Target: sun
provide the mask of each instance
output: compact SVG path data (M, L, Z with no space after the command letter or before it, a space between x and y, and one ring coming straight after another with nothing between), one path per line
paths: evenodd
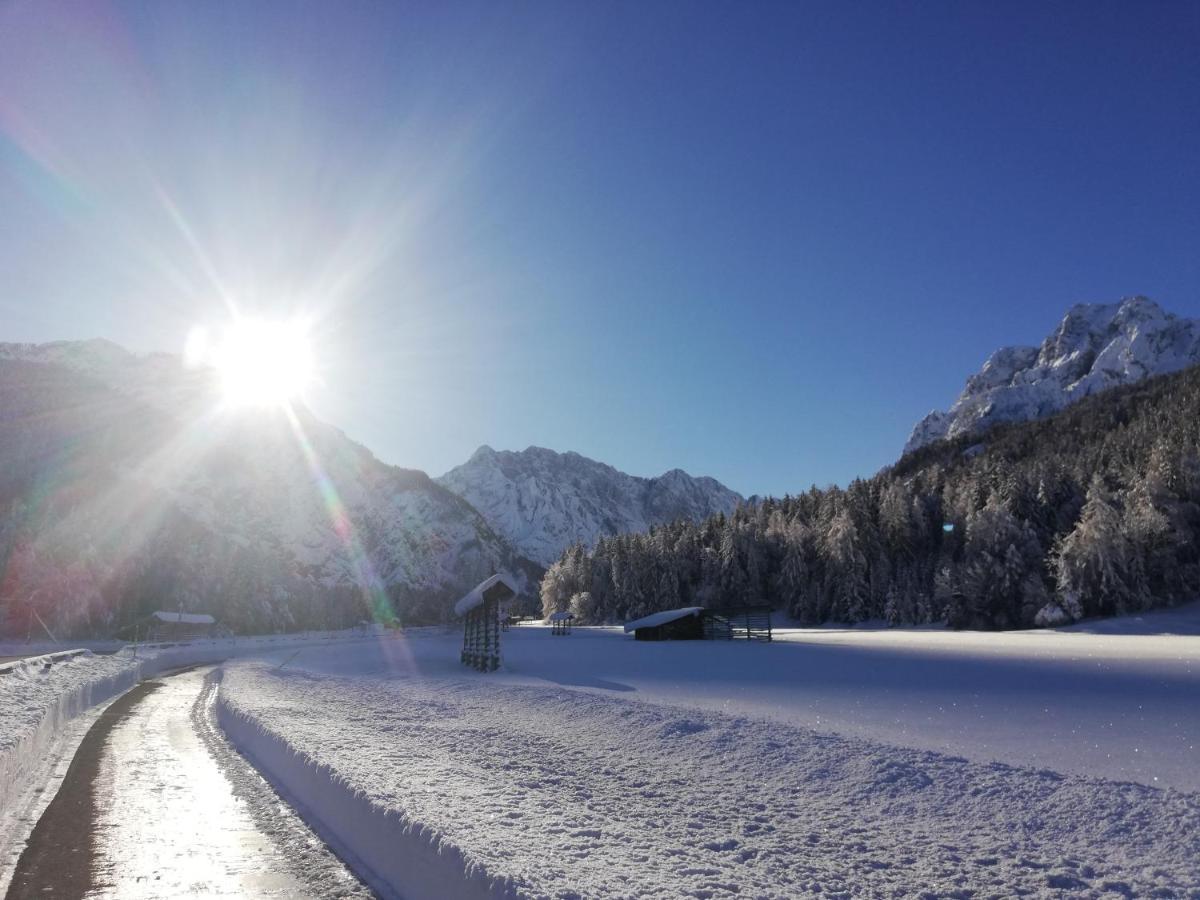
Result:
M307 322L297 319L281 322L252 318L240 318L225 330L215 342L211 340L206 329L194 329L188 339L184 357L190 365L206 365L215 369L220 379L223 403L228 408L259 407L280 407L301 396L314 380L314 364Z

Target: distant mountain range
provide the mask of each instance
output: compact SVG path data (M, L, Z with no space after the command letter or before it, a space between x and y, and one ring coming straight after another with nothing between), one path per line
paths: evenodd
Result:
M494 571L507 570L534 596L543 570L575 542L590 547L602 536L645 531L655 525L731 513L744 499L712 478L694 477L676 469L655 478L634 477L586 457L534 447L518 452L481 448L466 462L438 478L388 465L306 410L215 414L219 383L212 370L186 370L175 355L136 356L108 341L0 344L0 627L25 629L39 617L63 634L108 632L157 607L210 611L236 629L313 628L399 612L408 621L440 620L453 599ZM1143 296L1112 304L1075 306L1040 347L1008 347L994 353L948 411L934 411L914 427L906 453L947 438L981 433L993 424L1046 417L1091 394L1200 363L1200 323L1171 315Z
M0 584L0 626L27 628L37 614L54 630L78 634L109 631L157 608L211 611L238 629L301 628L352 622L398 610L406 620L438 620L451 601L488 575L506 569L534 596L544 563L573 542L674 518L732 508L739 498L713 481L671 472L659 479L637 479L579 456L532 449L520 454L480 453L436 482L422 472L389 466L302 407L290 418L281 411L215 412L220 388L212 370L187 370L172 354L135 355L106 340L0 345ZM501 496L488 495L501 471L514 474ZM543 504L530 514L524 499L537 495ZM488 510L484 516L461 494L475 497ZM491 472L492 458L507 462Z
M934 410L915 426L905 448L906 454L936 440L980 432L997 423L1031 420L1055 413L1082 398L1111 387L1132 383L1147 377L1177 371L1200 362L1200 321L1181 318L1164 311L1149 298L1134 296L1112 304L1083 304L1072 307L1059 325L1039 346L1008 346L994 352L977 374L971 376L955 404L947 411Z
M579 542L590 548L599 537L621 533L646 531L652 526L681 519L698 520L720 512L731 513L743 498L714 479L692 476L676 468L652 479L633 476L573 452L561 453L533 446L521 452L495 451L486 445L479 448L469 461L437 479L438 483L458 494L474 506L497 532L506 537L521 554L545 566L556 560L568 546Z
M186 371L173 356L136 357L105 341L43 345L0 345L0 551L7 563L0 598L19 621L38 613L50 628L72 633L109 630L156 608L209 610L235 629L314 627L388 615L393 605L409 618L437 619L446 603L498 569L513 571L533 594L541 570L518 554L470 505L420 472L386 465L338 431L299 408L293 420L280 411L213 414L217 397L214 373Z

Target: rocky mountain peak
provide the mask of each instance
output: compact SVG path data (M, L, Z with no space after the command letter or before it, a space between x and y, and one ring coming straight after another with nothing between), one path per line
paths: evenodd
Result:
M933 411L916 425L904 450L909 452L937 440L982 431L998 422L1027 420L1054 413L1078 399L1103 389L1178 370L1200 362L1200 321L1174 316L1149 298L1138 295L1110 304L1079 304L1071 307L1055 330L1038 346L1005 347L992 354L979 372L969 377L962 393L949 411Z
M591 547L600 537L619 533L646 531L653 525L682 518L698 519L720 512L730 513L743 498L711 478L696 478L676 468L657 478L638 478L574 452L562 453L533 445L522 451L476 452L469 461L435 480L465 499L481 513L492 528L528 558L548 566L569 546L578 542Z

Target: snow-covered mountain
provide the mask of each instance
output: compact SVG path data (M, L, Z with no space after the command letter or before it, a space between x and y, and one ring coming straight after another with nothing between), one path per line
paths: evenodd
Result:
M1082 304L1072 307L1055 331L1039 347L1025 346L1006 347L994 352L977 374L971 376L955 404L947 411L934 410L915 426L905 448L906 453L937 440L978 432L1000 422L1028 420L1049 415L1086 396L1111 387L1179 370L1200 362L1200 321L1181 318L1166 312L1149 298L1134 296L1112 304Z
M40 345L0 344L0 562L7 562L0 588L0 618L31 597L42 615L77 631L76 612L95 629L130 619L131 607L210 610L235 627L279 627L357 622L390 602L410 617L436 618L450 600L496 570L507 569L534 591L537 568L522 557L468 503L419 472L390 466L301 407L291 417L280 411L217 412L215 373L185 370L177 357L134 355L106 341Z
M710 477L694 477L676 468L656 478L635 477L573 452L561 453L533 446L523 451L496 451L486 445L479 448L469 461L439 477L437 481L466 500L525 556L546 566L557 559L567 547L579 541L590 547L601 536L648 530L650 526L680 519L701 519L719 512L730 513L743 498Z
M162 353L137 355L106 339L93 339L81 341L59 341L44 343L0 343L0 360L34 363L61 367L117 390L124 396L160 410L178 414L182 411L209 404L217 389L216 374L210 369L188 369L183 366L178 356Z

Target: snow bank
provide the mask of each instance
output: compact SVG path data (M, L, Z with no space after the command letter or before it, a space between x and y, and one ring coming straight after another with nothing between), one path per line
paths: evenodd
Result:
M1200 600L1172 608L1163 608L1125 616L1087 619L1060 629L1064 632L1077 632L1101 635L1149 635L1200 636Z
M445 898L451 885L453 896L465 900L491 900L523 896L511 880L494 877L441 832L376 799L340 775L335 769L291 744L289 740L232 701L223 690L216 705L218 722L234 744L296 808L307 822L380 896L420 900Z
M201 641L177 644L142 645L107 655L97 655L84 648L0 663L0 846L13 838L12 826L5 814L20 807L16 800L34 786L31 782L33 774L69 722L94 706L115 698L143 679L183 666L218 662L236 656L295 652L295 648L333 644L358 639L354 631Z
M725 712L674 704L662 694L645 703L618 682L597 678L597 648L620 655L621 648L651 649L620 638L576 642L555 666L556 685L519 683L514 673L480 676L456 666L454 636L396 639L367 649L313 651L284 668L251 661L228 664L220 694L221 720L236 744L354 858L361 859L386 891L413 897L460 895L460 883L475 896L583 897L888 896L1049 896L1185 896L1200 880L1200 798L1197 794L903 748L737 713L736 694ZM696 645L671 657L675 681L712 691L712 646ZM532 647L549 654L568 642L531 631L511 657L532 666ZM427 877L457 870L459 878L429 885Z
M127 655L97 656L85 650L30 658L0 665L0 739L0 810L11 809L15 797L26 789L29 772L45 754L66 723L94 705L112 698L135 684L141 675L138 663Z

